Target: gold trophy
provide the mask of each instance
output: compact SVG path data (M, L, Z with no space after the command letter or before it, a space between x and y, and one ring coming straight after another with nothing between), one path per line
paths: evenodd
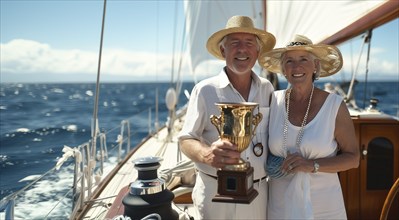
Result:
M258 107L258 103L246 102L240 103L216 103L215 105L219 108L221 115L219 116L211 115L210 119L212 124L217 128L219 135L221 139L226 139L235 144L236 144L240 153L247 149L255 133L256 127L262 119L262 114L258 111L257 115L253 115L253 110ZM249 204L259 194L253 187L253 176L254 170L250 163L240 158L239 163L232 165L227 165L217 171L218 181L218 194L211 200L215 202L242 203Z

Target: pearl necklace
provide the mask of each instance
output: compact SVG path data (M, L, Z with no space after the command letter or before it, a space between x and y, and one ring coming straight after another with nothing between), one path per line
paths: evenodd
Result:
M306 112L302 122L301 127L296 140L296 148L299 148L301 143L304 131L304 127L306 124L309 111L313 94L314 89L314 85L313 85L310 96ZM283 142L283 149L286 153L287 152L286 145L287 144L288 128L289 114L290 98L292 89L291 88L288 92L288 99L287 101L285 122L283 132L284 137Z

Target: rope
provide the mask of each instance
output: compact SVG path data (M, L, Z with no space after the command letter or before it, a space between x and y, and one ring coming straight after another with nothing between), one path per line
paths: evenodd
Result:
M106 136L103 132L101 135L100 133L100 149L101 149L100 153L100 157L99 161L100 159L101 169L101 173L105 172L104 171L104 158L107 158L108 160L108 151L106 141Z

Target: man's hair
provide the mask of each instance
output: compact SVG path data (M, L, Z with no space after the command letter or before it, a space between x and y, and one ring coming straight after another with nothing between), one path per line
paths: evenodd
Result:
M258 53L261 49L263 45L258 37L255 35L256 36L257 48ZM229 35L225 35L227 36L224 36L222 40L220 41L218 45L220 49L220 47L226 48L225 47L226 37Z

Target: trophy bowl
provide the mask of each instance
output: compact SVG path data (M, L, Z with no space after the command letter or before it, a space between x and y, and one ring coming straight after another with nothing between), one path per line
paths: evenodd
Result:
M218 131L219 135L221 139L226 139L238 146L237 149L240 153L247 149L255 133L256 128L259 123L262 119L262 115L260 112L255 115L253 114L253 110L258 107L258 103L249 102L233 103L222 102L220 103L215 103L219 110L221 114L220 116L210 115L211 123L215 126ZM234 165L228 165L223 169L232 170L240 170L245 169L249 166L248 162L243 161L241 158L239 163Z
M255 108L259 107L258 103L249 102L233 103L225 103L215 103L220 112L220 116L211 115L210 118L211 122L216 128L221 139L229 140L233 144L237 145L237 149L240 153L247 149L255 133L255 131L263 116L259 111L255 116L253 112ZM253 177L254 169L250 165L250 163L241 158L237 164L227 165L217 171L218 193L211 201L215 202L244 203L249 204L259 194L253 187Z

